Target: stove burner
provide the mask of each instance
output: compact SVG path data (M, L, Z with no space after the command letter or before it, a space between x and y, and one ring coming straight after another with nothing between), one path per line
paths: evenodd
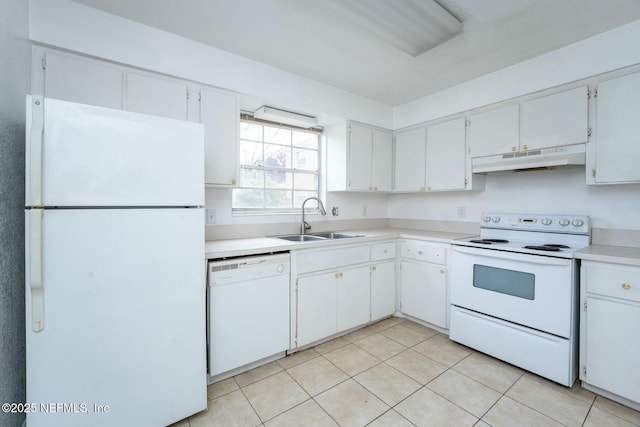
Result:
M559 244L545 244L542 246L550 247L554 248L567 249L570 247L565 245Z
M561 247L567 247L563 245L528 245L523 247L523 248L527 249L531 249L544 251L555 252L559 252Z
M485 244L489 245L495 243L506 243L510 242L508 240L500 239L473 239L475 240L471 240L468 242L474 243Z

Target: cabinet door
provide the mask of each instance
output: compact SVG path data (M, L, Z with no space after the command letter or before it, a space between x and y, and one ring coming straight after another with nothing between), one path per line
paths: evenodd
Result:
M235 94L211 89L202 89L200 96L200 123L204 125L205 141L205 184L233 186L237 183L239 164L238 152L239 136L239 108Z
M334 334L337 332L336 320L337 310L337 300L336 285L337 281L333 273L326 273L298 278L297 283L297 346L300 347Z
M595 386L636 402L640 402L640 365L637 361L637 356L640 352L640 305L608 301L596 298L587 297L586 326L586 382Z
M126 74L126 110L146 114L181 120L187 120L187 87L186 83L178 80L134 73L130 72Z
M588 86L583 86L520 103L520 138L521 150L527 150L583 143L587 141L588 125Z
M354 123L350 124L349 139L349 189L357 191L367 191L372 190L371 178L372 174L372 142L373 132L371 128Z
M464 118L459 118L427 127L426 158L426 179L427 191L448 190L465 190L466 162L466 127Z
M517 151L519 146L519 106L515 104L475 114L470 117L470 123L469 134L471 154L472 157L480 157Z
M369 266L356 267L358 268L347 269L334 273L337 285L337 330L342 331L367 323L370 319L370 281Z
M600 83L597 88L596 111L595 170L595 183L616 183L640 181L640 168L637 163L640 158L640 135L636 128L637 121L640 116L640 73L635 73Z
M372 184L374 191L390 192L392 188L392 137L391 133L377 130L373 130L373 137L372 170Z
M440 327L447 328L447 312L448 308L446 294L446 270L444 267L432 264L422 263L417 263L409 261L401 261L401 311L406 314Z
M424 127L402 132L396 134L395 148L394 191L405 192L416 192L425 190L425 175L426 135L426 131Z
M44 93L45 97L122 110L123 72L114 67L94 61L63 55L47 53L45 57L46 62L44 84Z
M395 261L392 260L381 263L375 264L371 266L371 320L375 320L395 314L396 308Z

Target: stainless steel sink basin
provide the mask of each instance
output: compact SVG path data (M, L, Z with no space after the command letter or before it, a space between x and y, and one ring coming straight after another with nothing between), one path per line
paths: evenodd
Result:
M327 239L339 239L348 238L361 237L361 236L354 234L335 232L321 232L317 233L314 233L311 235L321 237Z
M297 234L295 235L274 236L274 237L290 241L297 242L314 241L325 240L325 238L317 236L305 234L306 235Z
M347 233L333 232L317 232L319 233L307 234L297 234L285 235L273 236L273 237L294 242L318 241L321 240L342 239L347 238L362 237L359 235Z

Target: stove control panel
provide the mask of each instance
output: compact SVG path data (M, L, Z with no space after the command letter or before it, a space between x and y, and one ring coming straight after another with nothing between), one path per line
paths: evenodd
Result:
M492 228L522 230L552 232L583 234L590 234L590 224L589 217L585 215L525 214L497 213L483 213L481 216L481 228Z

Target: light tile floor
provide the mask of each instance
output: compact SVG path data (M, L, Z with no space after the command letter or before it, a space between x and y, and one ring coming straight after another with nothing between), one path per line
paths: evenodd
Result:
M496 427L531 426L640 426L640 413L582 389L578 383L569 389L453 342L438 332L401 318L391 318L212 385L208 389L208 409L176 424L171 427L254 426L274 427L287 426L372 426L377 427L410 426L492 426Z

